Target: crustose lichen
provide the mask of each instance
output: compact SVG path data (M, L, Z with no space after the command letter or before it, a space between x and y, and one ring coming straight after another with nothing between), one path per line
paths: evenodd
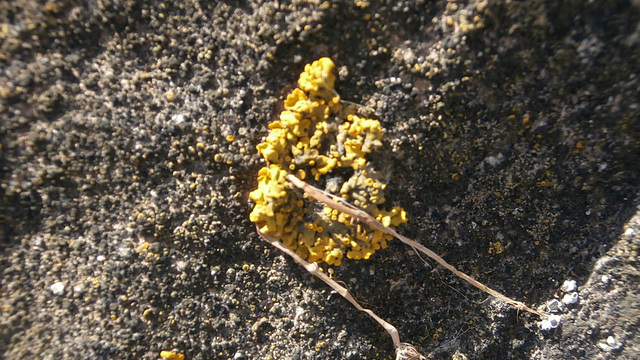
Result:
M309 179L319 183L335 173L347 174L348 180L336 177L330 180L341 198L358 206L390 228L407 221L406 212L400 206L386 210L384 193L386 185L367 159L367 155L380 147L383 131L379 121L358 114L356 105L344 105L334 88L335 78L333 72L334 64L330 58L322 58L306 66L298 81L299 86L288 95L284 103L285 108L278 120L269 124L270 131L265 141L256 146L266 163L258 175L258 188L249 195L256 204L250 216L250 220L258 224L262 233L272 236L310 262L325 262L330 265L340 265L344 256L350 259L367 259L377 250L386 248L391 236L375 229L353 224L349 215L327 206L320 212L314 212L314 207L299 193L288 187L286 177L290 172L303 180Z

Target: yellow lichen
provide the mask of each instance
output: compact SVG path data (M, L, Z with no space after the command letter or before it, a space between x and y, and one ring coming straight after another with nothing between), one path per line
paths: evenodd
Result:
M301 89L314 97L320 97L329 102L335 95L334 85L335 83L335 75L333 74L334 64L330 58L325 57L305 66L305 71L301 74L298 82Z
M503 253L504 251L504 246L502 242L501 241L498 241L494 242L489 242L489 248L488 253L490 254L494 254L498 255Z
M362 116L354 105L344 105L335 90L334 64L330 58L322 58L306 66L298 82L300 87L293 90L284 101L284 110L276 121L269 124L270 131L265 140L256 146L267 164L258 172L258 188L250 193L250 199L256 203L249 219L258 224L260 231L276 238L310 262L324 262L330 265L340 265L344 257L352 259L367 259L377 250L386 248L391 236L361 224L354 223L350 216L327 206L318 213L311 202L298 192L291 189L285 178L289 172L306 181L315 181L317 187L325 183L327 191L335 193L363 209L388 227L394 227L407 221L406 212L398 206L388 210L378 207L385 202L384 192L386 185L367 159L367 155L381 147L383 130L379 121ZM326 177L338 171L350 178L328 182Z
M160 355L163 359L172 360L183 360L185 359L185 355L184 354L171 351L162 351L160 354Z

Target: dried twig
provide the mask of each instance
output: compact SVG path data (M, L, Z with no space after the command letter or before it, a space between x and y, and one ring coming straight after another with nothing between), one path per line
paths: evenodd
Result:
M357 308L357 309L366 313L376 321L385 329L392 339L396 352L396 360L421 360L425 359L412 345L400 342L399 334L396 328L378 316L372 311L362 307L346 288L339 284L324 273L320 271L317 263L309 263L301 257L294 251L290 249L276 239L268 235L261 232L259 227L256 226L257 231L263 239L275 247L279 249L291 257L313 275L323 281Z
M301 189L314 199L334 209L349 215L356 221L366 224L372 228L383 232L393 236L415 249L420 251L440 264L452 272L456 275L479 289L499 299L513 305L520 310L524 310L542 317L548 316L548 314L530 308L523 303L512 299L494 290L455 268L434 252L421 244L397 233L395 230L388 228L364 211L348 203L343 199L312 186L290 174L285 178L295 186Z
M294 251L290 249L276 239L268 235L261 232L257 225L257 231L265 241L284 252L305 268L309 272L324 282L354 305L357 309L366 313L379 323L390 335L396 348L400 347L401 343L397 329L392 325L385 321L370 310L362 307L349 292L347 289L336 282L323 272L319 271L318 263L309 263L301 257Z

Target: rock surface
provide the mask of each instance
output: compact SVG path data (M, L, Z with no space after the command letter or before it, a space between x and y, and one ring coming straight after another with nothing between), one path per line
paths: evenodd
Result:
M628 1L266 1L13 1L0 2L0 292L0 354L11 359L159 359L162 351L192 359L393 359L393 347L384 330L259 239L249 219L249 199L261 161L255 149L305 64L324 56L332 57L339 70L336 88L343 98L366 106L387 130L383 154L374 160L390 175L387 200L408 210L409 222L399 230L433 249L465 272L509 296L541 309L552 299L562 300L564 280L577 281L578 302L564 306L562 325L554 331L540 331L537 318L491 300L395 241L366 261L345 261L334 273L358 299L397 327L403 339L434 359L640 359L639 313L640 179L640 1Z

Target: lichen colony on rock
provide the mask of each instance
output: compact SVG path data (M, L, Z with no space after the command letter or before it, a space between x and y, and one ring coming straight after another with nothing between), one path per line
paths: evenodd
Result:
M258 188L249 195L256 205L250 215L250 220L258 224L260 231L276 238L310 262L325 262L331 265L340 265L344 256L351 259L367 259L378 249L385 248L391 236L361 224L354 223L348 215L326 206L320 211L315 211L314 204L308 201L304 195L290 188L285 178L290 173L305 181L325 182L327 190L360 207L388 227L394 227L407 221L406 213L400 206L387 210L381 207L385 202L384 192L386 185L367 159L367 155L381 147L383 132L379 121L360 115L356 105L344 105L334 88L335 80L333 60L325 57L306 65L298 81L299 88L294 89L286 98L280 119L269 124L270 131L264 142L257 145L257 149L264 158L266 165L258 172Z

